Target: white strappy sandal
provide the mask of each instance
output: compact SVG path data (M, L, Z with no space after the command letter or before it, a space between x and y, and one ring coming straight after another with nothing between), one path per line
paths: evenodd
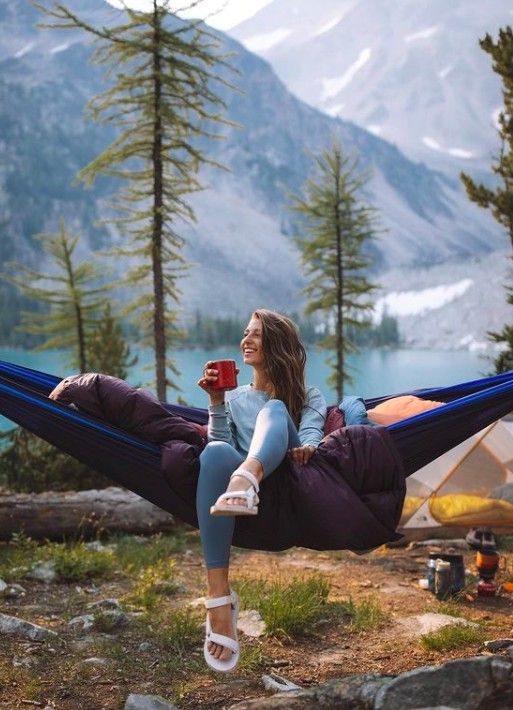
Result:
M245 490L236 490L228 491L219 496L215 504L210 509L210 514L214 516L227 516L256 515L258 512L259 497L258 499L259 483L255 476L250 472L244 469L239 469L230 476L230 480L235 476L239 476L249 481L252 486ZM222 501L241 497L247 501L244 505L237 505L233 504L223 505Z
M235 634L235 639L212 631L208 613L206 621L206 635L204 645L204 657L207 664L216 671L223 672L229 672L235 669L238 663L240 656L240 647L238 642L237 623L240 605L238 595L232 590L229 596L214 598L205 600L205 606L207 610L213 608L229 604L231 604L232 624L233 630ZM216 658L208 651L208 644L212 642L232 650L232 657L224 661Z

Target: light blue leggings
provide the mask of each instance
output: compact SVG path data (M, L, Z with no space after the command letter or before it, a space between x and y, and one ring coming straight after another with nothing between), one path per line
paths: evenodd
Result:
M208 569L228 567L230 551L235 523L234 517L215 517L209 514L210 508L221 494L225 492L231 475L245 459L232 445L221 441L213 441L206 446L200 457L200 470L196 501L200 533L206 565ZM265 478L277 468L290 448L301 446L296 428L283 402L275 399L267 402L258 414L248 456L257 459L262 465Z

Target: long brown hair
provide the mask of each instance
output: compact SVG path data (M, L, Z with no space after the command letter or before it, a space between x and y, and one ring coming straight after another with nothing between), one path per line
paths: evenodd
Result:
M253 312L252 317L258 318L262 327L262 345L264 357L264 368L273 388L271 396L284 402L293 421L298 425L300 421L302 410L306 402L306 393L304 373L306 360L306 354L305 349L300 340L298 328L290 318L267 309L258 309Z

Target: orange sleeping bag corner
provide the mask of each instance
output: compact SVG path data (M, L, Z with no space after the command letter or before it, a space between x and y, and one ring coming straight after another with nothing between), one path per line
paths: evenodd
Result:
M387 426L392 424L414 416L423 412L442 406L444 402L423 399L413 395L404 395L386 400L367 412L369 420L375 423Z

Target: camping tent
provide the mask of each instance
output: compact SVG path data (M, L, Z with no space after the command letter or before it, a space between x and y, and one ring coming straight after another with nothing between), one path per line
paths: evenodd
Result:
M408 478L407 491L400 527L406 535L423 529L466 528L486 525L496 528L513 527L513 421L499 420L420 469Z

